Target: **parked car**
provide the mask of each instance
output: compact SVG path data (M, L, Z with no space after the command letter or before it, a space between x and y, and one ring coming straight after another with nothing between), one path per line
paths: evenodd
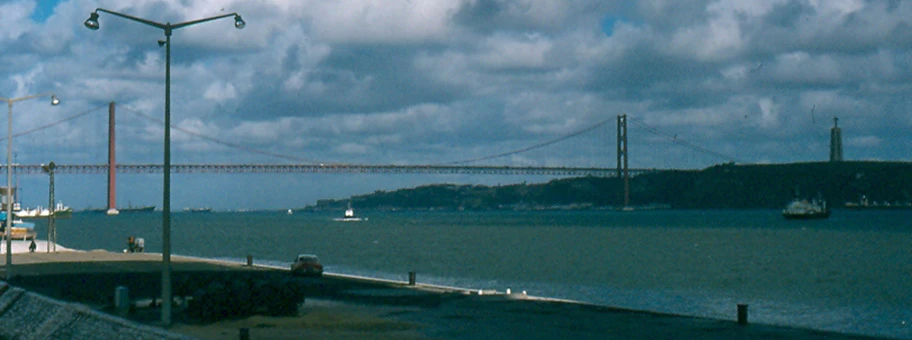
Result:
M308 254L299 254L291 266L291 274L295 276L308 276L321 277L323 272L323 267L316 255Z

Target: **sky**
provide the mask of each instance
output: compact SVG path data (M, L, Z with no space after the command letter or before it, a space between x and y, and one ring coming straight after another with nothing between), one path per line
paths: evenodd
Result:
M525 0L418 0L182 1L172 0L97 1L77 0L37 1L0 0L0 97L13 98L53 91L63 104L51 107L45 97L15 103L13 132L39 130L14 140L15 163L101 164L106 160L106 104L117 104L117 160L122 164L162 163L165 51L156 41L164 39L163 30L100 12L100 30L89 30L82 24L97 7L157 22L177 23L233 12L241 14L247 27L235 30L231 17L173 31L171 61L172 163L223 164L445 164L509 153L474 165L615 167L616 116L627 114L630 168L699 169L731 161L743 164L827 161L830 131L837 116L847 160L911 161L912 35L912 2L844 0L695 1ZM313 204L318 200L435 183L494 185L551 179L543 176L339 174L173 174L172 208L209 206L218 209L284 209ZM57 175L55 197L74 208L105 206L105 175ZM162 205L162 174L118 174L117 205ZM26 175L15 178L24 205L47 205L47 176ZM570 136L606 121L605 127L529 153L510 152Z

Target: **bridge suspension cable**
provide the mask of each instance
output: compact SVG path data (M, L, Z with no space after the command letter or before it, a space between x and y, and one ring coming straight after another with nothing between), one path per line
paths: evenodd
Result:
M465 160L444 163L441 165L457 165L505 157L530 151L552 145L596 129L608 124L611 120L604 120L584 129L579 130L552 140L504 153ZM242 150L249 152L291 160L314 164L326 164L345 165L345 163L329 162L324 162L288 155L275 153L248 147L238 144L229 142L187 130L173 125L172 129L180 131L221 145ZM124 107L124 109L131 113L159 124L165 124L162 120L150 116L129 107ZM420 167L424 165L416 165Z
M680 139L675 135L668 134L660 131L656 128L649 125L639 119L630 117L630 121L646 130L646 131L665 138L669 140L673 143L693 150L732 162L744 163L743 162L732 157Z
M605 120L589 127L563 136L558 138L524 148L498 154L464 160L446 163L444 164L453 165L471 163L486 160L494 159L522 153L545 147L578 136L582 134L596 129L610 122L610 120Z
M329 162L321 162L300 157L275 153L248 147L235 143L229 142L181 128L177 126L172 126L171 128L209 141L214 143L233 148L243 150L248 152L301 162L316 164L331 163ZM164 125L163 121L140 112L137 110L127 107L121 106L126 110L131 113L159 124Z
M604 120L591 126L542 143L504 153L437 165L363 165L328 162L321 162L300 157L261 150L226 141L174 126L173 129L225 146L253 153L306 163L314 165L278 165L224 164L198 165L173 165L175 172L308 172L317 173L324 172L377 173L463 173L486 174L536 174L559 175L594 175L598 176L611 175L611 169L584 167L472 166L455 166L462 164L504 157L534 150L558 143L596 129L608 124L611 120ZM46 129L87 115L105 108L107 104L86 110L60 120L18 133L12 135L18 137ZM58 173L107 173L106 165L58 165ZM138 165L128 165L118 164L117 172L161 172L161 165L142 164ZM25 174L36 174L41 173L39 165L19 165L13 168L14 172ZM120 106L130 113L162 125L163 121L132 108ZM637 169L637 172L650 172L656 169Z
M442 165L458 165L505 157L535 150L561 142L599 128L609 123L612 120L604 120L591 126L554 139L523 148L497 154L445 163ZM249 147L215 138L172 125L173 129L225 146L253 153L289 160L314 164L323 164L346 165L343 163L323 162L296 156L276 153ZM630 121L648 132L667 139L673 143L711 156L730 161L742 163L742 161L735 158L683 140L674 135L663 132L637 118L630 117ZM19 137L43 130L71 121L107 107L107 104L89 109L50 123L17 133L13 134L13 137ZM161 124L165 124L162 120L152 117L132 108L121 106L129 112L143 118ZM9 136L4 136L1 140L5 140Z
M18 137L26 135L49 128L86 115L93 112L101 109L107 107L107 103L106 105L96 107L73 115L60 120L18 133L15 133L11 136ZM6 140L7 136L2 137L0 140Z

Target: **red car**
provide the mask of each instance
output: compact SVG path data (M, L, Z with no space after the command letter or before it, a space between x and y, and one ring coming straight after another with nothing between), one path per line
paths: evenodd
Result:
M321 277L323 272L323 267L316 255L306 254L300 254L292 264L291 267L291 274L294 276L306 276Z

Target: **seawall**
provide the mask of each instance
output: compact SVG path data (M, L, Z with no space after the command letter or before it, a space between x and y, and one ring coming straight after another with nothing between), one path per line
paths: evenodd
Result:
M187 336L144 325L108 315L79 304L67 303L11 286L4 281L0 281L0 339L191 339Z

